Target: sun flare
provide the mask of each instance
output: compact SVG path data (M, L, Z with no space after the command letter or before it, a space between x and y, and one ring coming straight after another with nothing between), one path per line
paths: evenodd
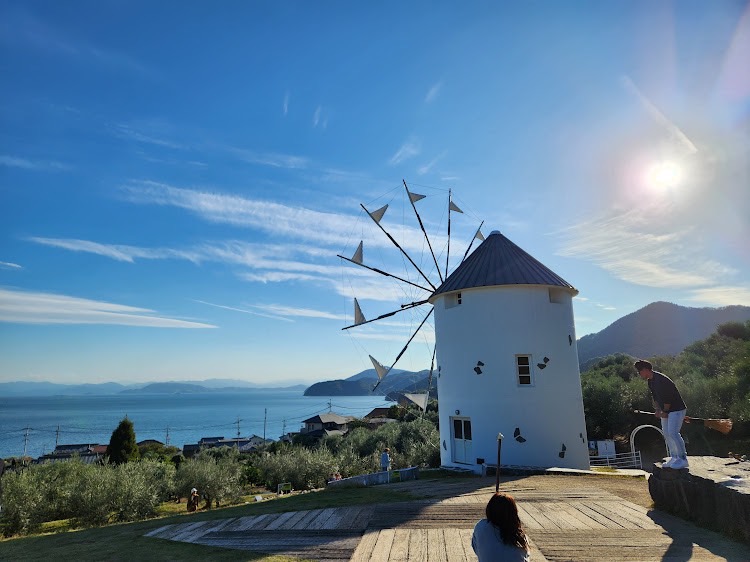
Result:
M680 182L682 178L682 171L679 165L671 161L661 161L652 165L649 169L647 175L647 181L650 186L657 188L669 188L677 186Z

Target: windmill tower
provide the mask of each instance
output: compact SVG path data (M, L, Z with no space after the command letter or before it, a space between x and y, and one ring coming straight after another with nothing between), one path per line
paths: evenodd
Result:
M503 434L502 465L589 469L589 461L573 314L572 299L578 290L495 230L428 298L434 309L438 373L439 415L442 465L479 471L483 462L496 463L498 432Z

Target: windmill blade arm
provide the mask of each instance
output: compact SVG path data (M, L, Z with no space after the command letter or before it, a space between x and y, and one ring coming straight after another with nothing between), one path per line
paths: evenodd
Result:
M362 263L360 263L339 254L337 254L337 257L361 267L377 273L384 276L393 278L430 293L434 292L434 287L430 289L402 278L393 274L391 274L376 268L368 266Z
M373 388L373 392L380 383L387 375L390 372L406 351L408 347L416 335L431 315L435 308L432 308L422 321L416 330L414 331L409 339L399 353L396 358L383 376Z
M433 291L436 289L436 288L429 279L409 255L387 231L383 227L378 220L375 219L372 214L368 211L364 205L360 204L360 205L380 229L408 260L425 281L429 284Z
M402 179L402 181L411 205L417 218L418 222L426 241L441 282L441 284L444 280L434 252L429 238L423 224L421 217L418 212L415 205L415 201L412 194L409 190L405 180Z
M408 303L410 304L401 305L401 308L388 313L383 314L375 318L362 322L344 327L342 330L346 330L366 324L392 316L400 312L419 306L428 302L427 300Z
M477 238L477 234L481 231L481 228L485 221L481 221L480 225L470 243L461 261L461 263L463 263L472 247L474 242Z

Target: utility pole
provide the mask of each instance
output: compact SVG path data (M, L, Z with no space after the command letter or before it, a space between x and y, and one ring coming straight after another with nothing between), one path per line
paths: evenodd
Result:
M237 440L236 445L239 450L240 431L240 419L238 415L236 422L237 426Z
M23 457L26 457L27 453L28 435L30 428L28 427L25 428L24 441L24 448Z
M58 425L57 424L56 434L55 449L57 449L59 441L60 426Z
M332 403L330 398L329 397L328 406L328 412L331 413L332 409Z
M166 429L165 446L169 446L170 442L169 430L169 426L167 426Z
M282 436L286 436L286 421L287 420L283 419L283 425Z
M267 408L264 408L264 427L263 434L264 446L265 444L266 436L266 432L267 412Z

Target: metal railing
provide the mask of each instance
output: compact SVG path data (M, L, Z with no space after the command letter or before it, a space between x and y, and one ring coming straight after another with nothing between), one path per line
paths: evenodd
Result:
M640 451L633 451L635 452L617 453L613 456L590 456L590 467L596 467L627 468L642 469L642 463Z

